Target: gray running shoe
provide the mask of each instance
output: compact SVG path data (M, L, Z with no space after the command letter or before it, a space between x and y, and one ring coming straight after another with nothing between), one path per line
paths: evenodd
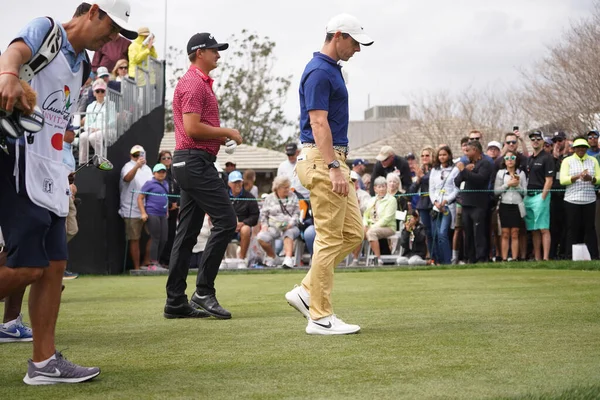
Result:
M47 385L61 383L81 383L92 379L100 374L100 369L96 367L90 368L79 366L67 360L58 350L56 353L56 360L51 360L44 368L38 368L33 364L32 359L28 360L28 371L23 380L27 385Z

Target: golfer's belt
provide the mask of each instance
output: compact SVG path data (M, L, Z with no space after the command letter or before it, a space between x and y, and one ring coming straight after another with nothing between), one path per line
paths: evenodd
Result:
M349 151L349 147L347 146L342 146L334 145L333 147L334 151L344 153L342 154L347 155ZM302 143L302 146L305 148L317 148L317 145L314 143Z

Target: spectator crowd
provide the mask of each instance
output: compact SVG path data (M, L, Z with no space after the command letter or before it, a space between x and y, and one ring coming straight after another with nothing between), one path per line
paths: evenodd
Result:
M599 214L597 210L599 167L598 131L570 139L565 132L558 132L549 138L539 131L530 132L525 139L518 131L506 133L503 142L491 141L484 145L483 132L473 130L461 140L461 154L454 155L449 145L425 146L418 155L399 156L391 146L382 147L373 164L364 159L353 159L349 177L358 199L364 226L364 241L346 262L357 266L362 258L370 265L382 265L386 263L418 265L472 263L498 261L572 259L574 245L585 245L591 259L598 259ZM222 174L238 219L238 226L221 267L243 268L260 266L290 268L309 263L315 237L309 193L299 182L294 170L300 150L295 142L285 146L288 159L282 162L272 183L272 192L260 195L254 183L256 176L254 170L238 171L233 161L228 161ZM172 153L162 150L152 171L146 164L146 155L141 145L131 148L131 160L121 171L122 199L120 213L124 220L134 267L161 270L168 268L169 254L177 222L178 187L171 172ZM191 265L197 264L210 229L202 229ZM144 260L140 259L139 240L145 227L151 237ZM139 193L139 198L132 202L129 194L132 190ZM532 154L527 151L526 140L530 143Z

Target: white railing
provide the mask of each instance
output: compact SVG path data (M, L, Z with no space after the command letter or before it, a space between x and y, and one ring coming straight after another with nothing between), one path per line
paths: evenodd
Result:
M164 62L150 58L144 66L136 68L136 79L124 78L121 82L121 93L108 88L105 99L107 106L97 113L76 113L73 125L78 126L78 120L97 114L97 118L102 118L100 134L92 135L96 132L86 132L85 124L79 131L79 138L78 142L79 150L79 164L84 164L90 160L90 145L95 153L106 157L108 148L113 144L137 121L158 107L163 106L164 74ZM83 100L87 98L87 93L83 93Z

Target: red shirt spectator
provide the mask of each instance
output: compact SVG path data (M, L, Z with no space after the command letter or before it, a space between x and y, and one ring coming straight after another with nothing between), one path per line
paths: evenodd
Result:
M104 66L111 72L119 59L124 59L128 60L128 50L130 43L132 42L119 35L116 39L103 45L101 49L95 52L92 62L92 69L95 73L99 67Z
M223 141L219 139L196 140L190 137L186 134L183 124L183 115L187 113L192 113L200 115L200 122L214 127L220 127L220 123L218 103L212 88L213 83L213 79L192 65L187 72L179 81L174 92L173 107L173 116L175 128L176 150L193 149L200 149L216 156Z

